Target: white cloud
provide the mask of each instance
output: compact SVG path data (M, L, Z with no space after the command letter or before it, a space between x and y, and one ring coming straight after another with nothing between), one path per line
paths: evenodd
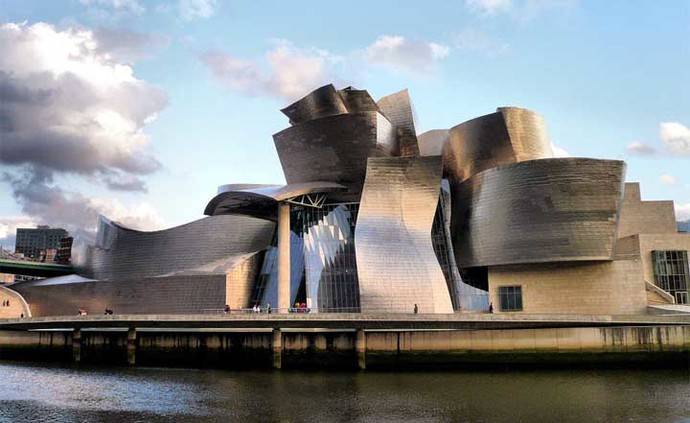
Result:
M675 185L677 182L677 180L673 175L664 174L659 177L660 182L665 185Z
M499 13L508 12L513 6L512 0L466 0L465 3L470 9L483 15L494 15Z
M201 19L205 19L209 18L215 14L218 8L218 4L217 0L179 0L178 6L180 15L182 19L186 20Z
M571 155L569 152L562 148L556 145L552 142L551 145L552 150L554 157L570 157Z
M662 122L660 126L659 134L662 141L669 152L682 155L690 155L690 128L687 127L677 122Z
M126 207L115 199L95 199L77 192L62 189L54 180L56 175L67 174L80 176L90 181L98 181L115 190L142 191L146 189L142 177L159 169L160 163L148 151L149 137L143 130L167 104L165 93L135 76L133 67L119 61L116 45L137 43L134 39L106 42L94 31L83 28L58 29L47 23L25 24L0 24L0 165L3 171L0 179L8 183L24 215L33 222L64 227L75 232L94 226L97 213L115 214L124 220L154 225L158 221L150 211Z
M682 204L677 204L676 202L675 206L675 210L676 218L679 221L686 221L690 220L690 203Z
M157 170L160 163L146 151L150 137L142 130L167 103L166 95L162 91L135 77L132 67L118 62L99 46L99 40L92 31L72 28L60 31L51 25L42 23L32 25L8 23L0 26L0 96L3 100L0 109L0 163L7 165L28 165L49 172L62 172L103 175L118 172L140 175Z
M28 216L0 216L0 246L7 248L14 248L15 238L17 228L36 227L36 222Z
M276 40L274 47L265 54L265 62L241 59L222 52L208 52L202 55L201 59L209 68L215 77L230 88L251 95L268 95L290 100L303 96L306 92L337 79L332 66L341 60L327 51L311 48L301 48L297 47L287 40Z
M656 154L656 149L646 144L639 142L631 142L626 148L626 152L633 155L648 156Z
M382 35L365 49L365 56L370 63L385 65L396 70L402 70L416 73L430 71L436 62L445 58L449 55L451 49L447 46L439 43L414 40L409 40L402 36L398 35Z
M116 12L121 12L139 14L145 13L146 9L138 0L78 0L83 5L98 8L101 12L106 13L109 11Z
M464 0L468 9L481 16L486 17L502 15L508 15L517 20L522 21L527 21L545 13L551 11L568 11L577 5L578 0Z
M453 35L453 45L457 50L478 52L490 56L495 56L508 51L509 45L494 38L485 32L474 28L466 28Z

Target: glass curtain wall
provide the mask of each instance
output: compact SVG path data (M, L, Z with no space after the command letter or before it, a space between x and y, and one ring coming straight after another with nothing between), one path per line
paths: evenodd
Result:
M309 309L316 312L359 312L359 291L355 253L354 230L359 207L359 203L342 203L338 204L327 204L320 208L294 206L292 213L292 220L295 232L302 238L304 260L306 301Z
M675 297L677 304L689 304L690 274L688 256L688 251L652 251L655 281L658 286Z

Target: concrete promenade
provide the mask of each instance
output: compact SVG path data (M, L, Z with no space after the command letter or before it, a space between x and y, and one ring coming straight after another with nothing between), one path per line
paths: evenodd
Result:
M233 313L227 314L161 315L146 315L142 314L118 315L58 316L0 320L0 330L23 330L93 328L140 328L241 329L252 328L311 329L315 328L328 329L402 330L467 329L513 329L536 328L629 326L672 325L690 325L690 314L666 315L575 315L485 314L368 314L352 313L276 314Z

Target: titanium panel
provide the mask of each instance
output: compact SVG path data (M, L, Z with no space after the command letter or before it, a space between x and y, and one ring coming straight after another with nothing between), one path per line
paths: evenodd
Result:
M448 287L432 244L432 228L441 186L441 157L372 158L368 160L367 175L355 231L357 268L359 275L361 312L412 312L416 303L421 313L452 313L453 309Z
M115 280L167 275L183 272L218 273L224 274L247 254L263 250L270 245L276 223L267 220L241 215L220 215L205 218L183 225L162 231L144 232L128 229L100 216L96 245L88 246L84 273L96 279Z
M327 117L302 123L277 133L273 137L285 176L288 184L322 181L333 182L347 186L352 192L360 192L366 173L366 161L367 157L390 156L396 148L395 130L379 112L362 112Z
M419 156L419 150L414 123L414 114L409 94L407 89L406 89L381 98L377 103L380 110L394 126L398 128L400 136L400 146L399 155L404 157L407 156Z
M450 137L443 150L444 164L445 171L452 183L464 181L473 175L482 171L499 165L537 159L553 157L550 140L547 135L543 119L535 113L528 110L513 107L497 108L497 112L467 121L450 129Z
M349 113L354 113L368 111L380 111L376 103L366 90L357 90L351 87L346 88L338 91L341 97L344 102Z
M281 110L290 120L290 124L294 125L308 121L324 117L347 113L348 111L346 106L338 91L336 91L333 85L329 84L313 91L301 99Z
M457 262L460 267L487 266L508 264L596 260L611 260L613 255L618 215L622 201L625 167L622 161L575 158L558 158L529 161L501 166L478 173L463 183L451 185L452 211L451 229Z
M431 156L442 155L444 145L448 142L450 131L447 129L438 129L425 132L417 136L420 153L421 156Z

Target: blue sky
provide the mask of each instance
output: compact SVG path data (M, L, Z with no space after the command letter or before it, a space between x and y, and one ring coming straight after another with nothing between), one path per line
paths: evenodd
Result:
M189 0L174 1L116 0L0 0L0 54L15 59L0 59L0 101L6 93L51 92L52 106L5 101L0 106L0 165L0 244L9 244L14 227L30 223L45 223L93 229L95 213L104 213L127 224L147 229L176 225L202 216L204 207L220 184L240 182L282 183L284 177L270 136L288 125L279 110L300 95L327 82L367 89L375 98L408 87L416 110L418 131L449 127L507 105L529 108L544 115L554 144L571 156L623 159L628 163L627 180L641 182L644 199L674 199L679 219L690 215L690 1L640 1L512 0L289 2ZM51 43L59 39L63 46L81 46L65 59ZM12 132L3 132L3 106Z

